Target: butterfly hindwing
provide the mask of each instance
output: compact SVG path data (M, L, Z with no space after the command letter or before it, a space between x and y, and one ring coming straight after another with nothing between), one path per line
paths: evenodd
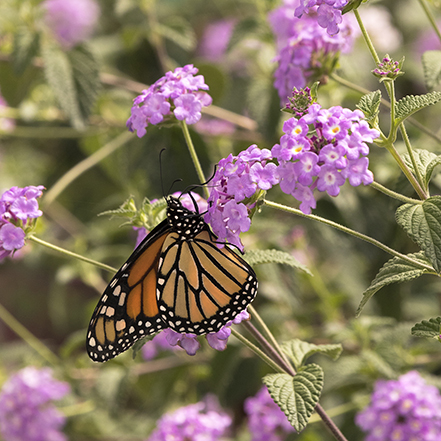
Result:
M158 302L160 313L166 325L177 332L184 333L205 334L217 331L240 312L254 299L257 288L257 280L254 272L250 266L227 246L219 249L215 237L207 226L191 240L182 241L176 233L170 234L165 242L161 256L158 274Z
M144 336L153 334L164 328L164 324L159 314L156 298L156 286L158 263L163 244L169 232L168 224L163 222L151 232L137 248L116 274L105 290L93 314L89 327L87 338L87 348L90 358L95 361L106 361L127 350L135 341Z

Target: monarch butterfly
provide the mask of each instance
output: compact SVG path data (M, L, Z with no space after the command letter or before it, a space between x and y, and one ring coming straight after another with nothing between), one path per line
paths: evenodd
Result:
M87 351L93 361L104 362L125 351L143 336L154 334L165 327L180 333L191 333L199 335L216 332L245 308L254 299L257 289L257 280L253 268L226 245L219 249L217 239L200 213L185 208L178 198L170 196L167 201L167 217L149 233L115 275L105 290L92 316L87 335Z

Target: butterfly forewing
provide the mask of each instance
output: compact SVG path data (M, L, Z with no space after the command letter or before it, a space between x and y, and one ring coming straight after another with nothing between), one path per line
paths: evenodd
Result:
M257 288L257 281L254 271L243 259L226 246L219 249L215 237L209 230L208 226L203 231L199 233L191 240L181 241L178 235L170 234L164 244L164 250L161 256L158 274L158 303L161 315L167 326L180 333L187 333L204 334L217 331L240 312L254 299Z
M117 273L105 290L95 310L90 323L87 338L87 348L90 358L95 361L107 361L132 346L135 341L144 336L154 334L165 326L159 314L156 298L156 287L158 264L163 244L168 234L167 223L162 223L143 241Z

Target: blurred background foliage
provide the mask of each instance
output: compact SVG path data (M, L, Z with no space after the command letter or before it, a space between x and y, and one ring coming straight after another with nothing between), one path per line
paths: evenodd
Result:
M83 47L95 63L96 77L83 89L92 91L78 116L70 114L69 94L48 85L49 72L44 53L52 43L41 17L41 3L36 0L1 0L0 5L0 89L8 105L0 116L14 118L15 130L0 134L0 189L13 186L44 185L48 192L68 171L123 134L134 96L169 70L193 62L205 79L216 107L234 112L230 133L214 135L192 125L190 131L206 175L211 176L214 164L230 153L236 154L256 142L260 148L270 148L279 140L284 117L273 82L275 43L266 17L277 1L241 0L100 0L101 17L93 37ZM392 378L412 368L424 370L431 382L439 383L441 358L437 344L412 338L409 331L414 322L439 314L441 296L436 279L427 277L410 283L383 288L366 307L360 319L353 318L362 293L389 256L370 245L316 223L265 208L253 220L252 229L242 238L247 249L274 248L290 252L311 270L313 277L287 267L266 264L255 268L261 285L254 305L280 342L296 337L313 343L342 343L345 351L337 362L317 357L325 372L325 388L321 402L350 440L361 436L353 421L354 413L364 404L376 378ZM85 331L97 301L111 274L30 243L12 258L0 264L0 302L22 325L58 355L57 374L72 384L72 392L64 404L69 419L65 430L70 440L105 439L134 440L146 438L161 413L215 393L223 407L234 416L234 439L250 439L244 424L243 400L261 388L261 377L270 369L232 337L225 352L216 352L206 345L194 358L180 352L165 352L149 362L128 352L103 365L92 364L85 351ZM119 228L121 221L98 214L116 208L132 194L139 205L145 196L152 199L162 196L159 167L159 152L166 147L162 168L164 189L180 178L173 191L198 182L179 127L150 127L143 139L130 134L116 150L80 176L48 203L44 195L39 204L45 215L38 222L37 236L67 249L119 268L133 249L136 234L130 227ZM417 249L393 221L396 203L370 188L345 186L338 198L321 197L315 213L376 238L405 254ZM406 55L405 74L397 83L397 96L425 93L419 41L430 36L422 10L416 0L381 2L360 9L361 17L377 5L390 15L390 27L396 31L395 37L383 38L382 30L365 23L380 54L388 53L397 60ZM0 320L0 384L12 372L26 365L43 365L46 361ZM371 91L380 87L370 72L374 66L361 38L350 54L341 57L336 74ZM226 53L216 61L203 52L204 35L209 25L220 20L233 20L234 30ZM377 182L400 191L405 184L388 153L373 147L369 158ZM340 105L354 109L361 95L330 78L319 87L319 102L324 106ZM439 144L410 125L408 129L414 146L440 152ZM314 423L294 439L309 441L332 439L320 423ZM439 107L433 107L416 114L415 119L436 131L439 126ZM19 35L32 43L20 66L16 54ZM274 189L266 197L291 206L296 201ZM67 103L59 105L64 92ZM241 125L238 114L247 117Z

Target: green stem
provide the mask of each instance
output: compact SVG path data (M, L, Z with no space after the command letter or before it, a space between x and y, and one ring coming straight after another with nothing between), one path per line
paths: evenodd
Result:
M395 148L393 144L385 144L385 147L397 162L400 168L404 174L411 184L414 189L422 200L428 199L424 191L420 185Z
M248 311L257 322L264 332L271 343L277 351L287 364L289 364L289 362L284 354L281 349L280 346L272 333L266 324L256 310L252 305L249 305L247 309Z
M357 9L356 10L355 8L354 13L355 16L361 31L364 39L366 43L375 63L376 64L380 63L380 60L371 40L363 23Z
M364 95L371 93L371 91L355 84L345 79L334 73L329 76L336 82L350 89L358 92ZM434 139L441 144L441 137L432 131L416 120L411 116L406 119L407 122L417 128L424 133ZM381 100L381 104L390 109L390 103L382 97Z
M115 151L126 144L133 136L130 132L125 131L105 145L93 154L77 164L59 179L44 196L44 202L48 207L59 195L63 191L76 179L88 170L95 166Z
M441 34L437 26L437 24L434 16L428 6L425 0L419 0L419 2L423 9L427 17L430 22L440 41L441 43Z
M40 239L33 235L31 235L26 238L50 249L58 252L70 257L72 257L96 266L110 272L115 273L117 272L117 269L103 263L90 259L78 254L72 252L57 246Z
M390 132L388 138L389 143L391 144L395 141L396 137L395 114L395 106L396 102L395 97L395 90L393 82L391 82L385 81L383 84L388 92L390 100Z
M366 29L361 19L358 9L354 9L354 14L356 18L364 39L366 43L375 63L377 65L381 62ZM390 83L388 82L383 82L384 85L388 94L390 95L392 91L392 87ZM391 128L393 127L392 125Z
M404 123L401 123L399 127L402 136L406 146L408 154L411 160L413 167L414 172L419 185L419 187L424 195L425 196L421 199L427 199L428 196L426 192L422 189L423 183L424 181L419 168L416 163L415 155L413 150L409 139L407 133Z
M279 366L287 373L292 376L295 376L296 373L290 364L285 362L285 361L280 355L269 343L257 330L251 323L247 322L241 322L246 327L265 349ZM315 410L334 437L338 441L347 441L346 437L343 434L331 419L321 406L320 404L316 404Z
M393 191L376 182L377 181L373 181L370 185L370 186L392 198L396 199L405 203L416 204L420 204L424 203L421 200L407 197L399 193Z
M400 253L395 250L368 236L363 234L337 223L316 215L308 215L297 209L280 204L271 201L265 200L264 204L272 208L278 209L296 215L319 222L332 227L369 243L375 246L393 256L408 262L415 266L429 271L430 273L435 274L434 270L431 266L425 265L405 255Z
M189 132L188 127L185 121L181 121L181 126L187 146L192 160L199 180L201 184L206 184L206 179L204 174L197 154L194 146ZM209 195L208 187L204 186L203 188L207 199L208 199Z
M260 349L241 334L234 329L230 328L233 335L252 351L267 364L275 371L281 373L285 371L269 357Z
M54 366L58 365L60 361L57 356L29 331L11 314L0 303L0 319L15 333L24 341L38 353L41 357Z
M331 417L335 417L352 411L360 408L359 404L350 402L351 403L346 403L327 410L327 414ZM320 422L321 418L317 415L313 414L310 418L308 422L310 424ZM370 397L368 396L366 400L364 400L365 406L367 406L368 405L370 401Z

